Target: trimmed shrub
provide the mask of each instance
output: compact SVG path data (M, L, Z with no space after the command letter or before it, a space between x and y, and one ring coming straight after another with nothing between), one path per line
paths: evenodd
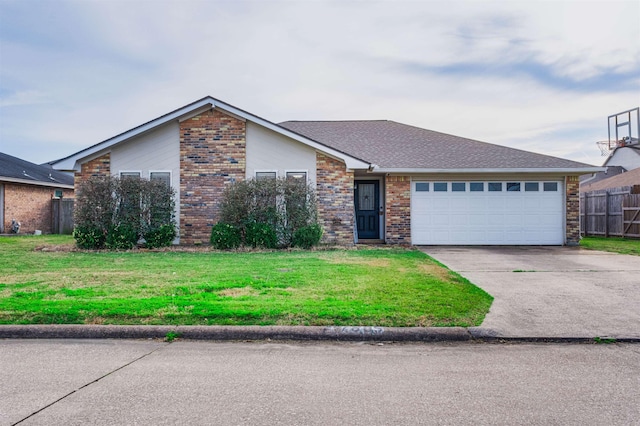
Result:
M148 230L143 237L145 241L145 246L148 248L155 248L166 247L171 246L177 234L174 224L165 224L157 228Z
M226 187L220 205L220 222L233 225L240 230L240 234L243 238L242 243L250 246L273 247L280 246L287 247L292 245L294 233L300 228L317 223L317 202L313 186L297 180L280 178L259 180L251 179L236 182ZM272 240L273 234L268 229L272 230L276 237L275 244ZM260 224L260 229L256 228L256 224Z
M88 249L98 249L106 246L112 249L125 249L134 247L139 239L149 235L153 244L169 245L175 237L175 194L174 190L162 182L129 177L121 179L111 176L90 178L80 184L76 193L76 200L74 210L74 218L77 232L73 232L78 247ZM172 231L174 235L169 240Z
M75 240L78 247L84 249L98 249L103 248L105 243L106 237L106 232L96 227L86 226L76 226L73 232L73 236Z
M317 245L320 242L323 232L322 228L317 224L313 224L311 225L305 226L298 229L294 232L292 243L293 247L300 247L306 249L310 248Z
M148 190L144 185L149 181L136 177L123 177L122 179L114 178L116 183L116 191L114 195L116 203L112 229L115 229L122 224L131 229L137 236L141 236L144 220L142 213L142 198L144 193ZM129 228L121 232L128 233Z
M278 244L278 238L275 230L271 225L264 223L252 222L247 225L245 229L245 244L255 247L271 248L269 249L277 248Z
M117 186L117 179L110 176L102 177L92 177L83 182L78 188L75 195L74 212L75 229L73 234L78 247L85 249L98 249L103 248L109 229L113 226L116 207L116 201L114 197Z
M163 182L155 179L150 181L144 181L144 189L141 198L142 233L145 234L151 231L155 231L166 225L171 225L171 228L175 234L175 222L174 218L175 210L175 191ZM167 234L168 239L169 230L165 229L163 233ZM171 241L176 237L174 236Z
M220 222L212 227L210 242L214 248L222 250L238 248L242 243L241 230L235 226L230 224Z
M112 250L127 250L136 246L138 239L138 234L134 228L134 227L128 224L120 224L110 228L106 236L105 247Z
M292 179L282 179L281 183L283 198L283 210L285 217L284 221L285 225L282 234L283 243L287 246L295 245L293 238L296 232L302 228L317 223L317 201L315 191L311 184Z

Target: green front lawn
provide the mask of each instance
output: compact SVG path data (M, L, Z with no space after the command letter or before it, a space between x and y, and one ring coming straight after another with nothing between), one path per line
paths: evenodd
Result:
M84 323L89 324L157 324L312 325L441 326L473 326L481 323L491 304L492 297L463 278L437 264L421 251L395 248L321 251L226 252L186 250L111 252L73 251L73 240L67 236L22 236L18 237L0 237L0 324Z
M606 251L640 256L640 239L633 239L594 237L583 237L580 242L580 246L587 249Z

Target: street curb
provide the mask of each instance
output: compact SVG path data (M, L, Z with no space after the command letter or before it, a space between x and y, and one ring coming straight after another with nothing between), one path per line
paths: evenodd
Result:
M155 326L119 325L0 325L0 338L41 339L147 339L152 338L161 339L170 336L184 339L203 340L269 340L328 341L405 341L422 342L467 341L473 339L466 328L460 327L439 328L435 327L402 327L330 326L326 327L316 326Z
M640 337L618 336L617 335L589 336L508 336L502 335L498 332L492 329L481 327L471 327L467 329L473 341L492 343L568 343L597 344L620 343L640 343Z
M94 325L67 325L0 325L0 339L171 339L176 338L194 340L227 341L265 341L270 340L293 341L353 341L376 342L467 342L490 343L574 343L578 344L613 343L640 343L640 337L622 337L609 336L587 337L543 336L504 336L493 330L480 327L386 327L364 326L194 326Z

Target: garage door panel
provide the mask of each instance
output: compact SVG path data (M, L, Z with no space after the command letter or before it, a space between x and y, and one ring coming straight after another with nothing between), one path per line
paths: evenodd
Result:
M469 225L473 227L474 228L483 227L487 225L487 222L488 218L486 214L481 214L477 213L469 216L469 222L468 220Z
M521 185L522 191L518 192L497 191L459 192L451 192L452 184L448 183L448 192L412 192L411 216L412 230L412 239L415 244L480 244L484 245L521 244L562 244L564 240L564 195L561 182L558 182L558 191L524 191L524 184ZM544 188L541 180L539 187ZM485 181L485 188L489 187Z
M504 227L514 227L518 229L520 229L522 225L522 218L521 214L517 214L514 213L510 214L505 214L503 215L501 225Z
M487 225L490 226L499 227L502 225L503 221L503 214L500 212L491 212L486 215L487 221Z
M504 198L505 201L504 206L505 211L513 211L515 210L520 213L524 210L524 201L523 197L515 196L510 196L510 194L506 194Z
M450 222L450 217L447 215L433 215L431 219L431 224L434 226L439 227L443 227L447 226L452 225Z
M433 199L432 211L439 212L446 212L450 211L449 199L445 197L437 197Z
M536 197L527 197L524 202L524 208L528 211L538 211L544 209L545 205L545 201L544 203L540 198Z
M460 197L452 197L449 203L449 207L453 213L455 211L461 212L465 212L472 208L473 204L471 200Z

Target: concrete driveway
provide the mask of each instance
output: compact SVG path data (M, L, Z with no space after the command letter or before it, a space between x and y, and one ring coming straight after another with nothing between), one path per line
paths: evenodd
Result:
M592 337L640 338L640 257L565 247L439 247L422 247L423 251L463 276L492 295L495 299L490 311L478 331L489 335L509 337Z

